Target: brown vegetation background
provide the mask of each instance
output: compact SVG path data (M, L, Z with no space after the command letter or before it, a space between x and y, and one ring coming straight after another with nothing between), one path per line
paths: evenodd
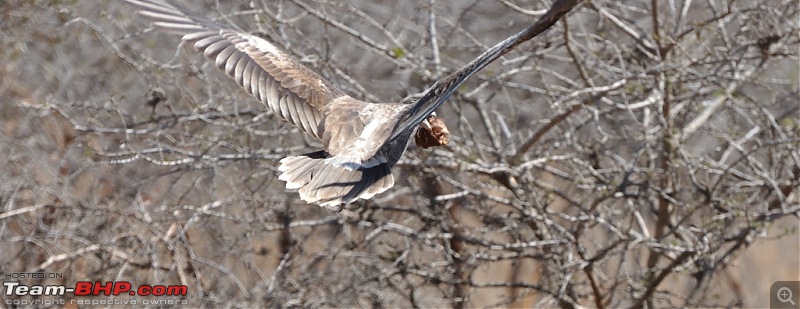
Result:
M191 307L728 307L767 307L769 287L776 280L799 280L800 136L798 2L794 0L586 1L555 27L500 59L471 80L438 111L452 132L450 146L430 149L411 147L395 170L397 186L372 200L354 203L341 212L303 203L277 179L277 159L318 149L319 143L284 124L176 36L157 32L138 19L123 1L90 0L56 1L0 0L0 261L0 271L62 273L69 278L23 280L23 284L73 284L77 281L130 281L134 284L187 284L186 299ZM452 72L495 43L527 26L549 7L549 1L490 0L337 1L333 0L185 1L195 12L276 42L352 96L376 102L410 101L438 78ZM154 88L162 88L167 100L148 106L147 97ZM0 296L3 300L40 299Z

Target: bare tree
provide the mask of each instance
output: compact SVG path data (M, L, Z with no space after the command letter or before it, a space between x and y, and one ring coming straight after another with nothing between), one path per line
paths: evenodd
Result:
M798 2L791 0L585 1L544 34L522 45L469 80L438 112L452 132L450 146L425 149L412 147L394 170L398 181L394 188L371 200L350 204L341 212L303 203L277 179L278 159L318 148L314 141L280 120L174 35L159 33L136 19L131 8L118 1L16 1L0 4L0 38L7 48L0 50L0 208L0 258L4 274L24 272L64 273L64 278L27 278L22 284L74 284L78 281L129 281L134 284L188 285L186 297L171 297L192 306L269 307L687 307L767 306L771 282L800 278L797 216L800 211L800 136ZM411 101L439 78L453 72L495 43L531 24L551 6L548 1L377 1L284 0L278 1L186 1L199 14L269 39L354 97L376 102ZM39 297L2 296L5 305ZM126 295L118 299L145 299Z

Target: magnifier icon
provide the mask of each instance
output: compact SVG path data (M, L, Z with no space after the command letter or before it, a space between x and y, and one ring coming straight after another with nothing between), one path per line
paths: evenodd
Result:
M779 302L785 303L789 302L794 306L796 306L796 303L792 300L793 295L792 290L787 287L783 287L778 290L776 295Z

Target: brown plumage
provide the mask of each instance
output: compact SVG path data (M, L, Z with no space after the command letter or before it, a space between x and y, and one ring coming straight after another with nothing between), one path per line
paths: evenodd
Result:
M503 41L451 75L437 82L415 104L383 103L371 103L360 101L339 91L318 75L266 40L253 35L223 27L210 20L193 14L181 6L154 0L125 0L141 8L139 14L149 20L156 28L182 35L182 41L193 42L196 49L200 51L243 88L283 119L322 141L324 150L285 158L280 161L280 180L286 181L287 189L298 189L300 197L306 202L333 207L360 199L368 199L392 187L395 181L389 169L400 159L412 135L421 126L422 146L435 146L447 143L449 132L440 120L432 127L426 120L466 79L521 42L533 37L530 32L523 31Z

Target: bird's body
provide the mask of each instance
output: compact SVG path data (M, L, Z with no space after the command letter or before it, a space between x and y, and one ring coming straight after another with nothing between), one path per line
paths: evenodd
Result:
M281 160L279 179L287 182L287 189L299 189L300 196L304 201L325 206L334 206L352 201L359 198L368 199L394 186L394 178L390 170L393 165L399 161L407 146L413 131L409 131L393 139L388 139L395 125L397 116L408 109L410 105L395 103L368 103L344 96L336 99L323 109L323 119L319 128L325 150L304 155L287 157ZM326 197L336 197L331 200Z
M402 156L412 135L420 128L419 132L424 134L414 139L424 147L446 144L449 133L441 120L436 118L437 127L432 127L428 122L432 114L465 80L519 44L535 36L551 26L580 0L560 0L533 25L497 44L460 69L435 83L413 104L363 102L345 94L268 41L254 35L223 27L208 19L191 14L184 7L155 0L124 0L139 7L139 13L151 21L155 28L181 34L183 41L190 42L219 68L276 114L322 142L323 150L282 159L279 167L280 179L286 181L288 189L298 189L301 199L307 202L333 207L360 199L368 199L392 187L395 182L390 169Z
M194 47L215 63L216 67L223 71L280 117L321 141L325 150L285 158L280 161L280 180L286 181L287 189L298 189L301 198L306 202L335 207L359 199L367 199L392 187L395 181L389 169L401 158L418 123L411 129L398 127L402 115L409 112L413 105L394 103L371 103L362 101L342 93L314 72L308 69L275 45L259 37L223 27L207 19L192 14L180 6L152 0L126 0L141 8L140 14L148 19L159 29L183 35L182 40L194 43Z

